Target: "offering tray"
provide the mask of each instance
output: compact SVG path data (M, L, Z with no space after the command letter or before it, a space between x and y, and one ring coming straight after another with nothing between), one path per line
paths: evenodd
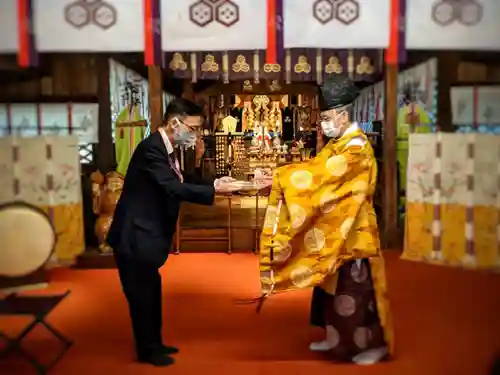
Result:
M260 185L252 181L237 181L233 183L236 186L242 190L240 191L258 191L261 187Z
M258 194L260 195L261 190L266 188L266 187L256 183L252 181L238 181L234 183L241 189L236 192L240 194L240 195L247 196L254 196Z

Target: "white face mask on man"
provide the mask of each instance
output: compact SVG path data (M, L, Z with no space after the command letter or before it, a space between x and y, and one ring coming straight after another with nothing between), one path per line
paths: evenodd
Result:
M177 118L175 118L176 124L177 125L174 129L173 136L174 143L177 145L182 146L189 148L196 146L197 137L196 133L190 132L187 130L185 125Z

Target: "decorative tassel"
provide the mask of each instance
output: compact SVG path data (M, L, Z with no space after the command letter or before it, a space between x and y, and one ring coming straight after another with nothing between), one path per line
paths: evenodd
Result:
M270 290L259 297L247 300L237 300L236 303L239 304L244 305L248 305L257 303L256 309L256 313L259 314L262 309L264 302L273 294L275 285L272 285Z
M280 64L283 62L284 54L284 17L283 4L283 0L276 0L276 51L277 63Z
M407 0L399 0L399 25L398 29L399 33L398 42L398 59L400 64L404 64L407 60L406 41L406 20Z
M161 41L161 0L143 0L144 26L144 34L145 38L144 51L144 57L145 65L150 66L158 65L162 66L163 60Z
M283 58L284 43L283 30L283 0L267 0L267 41L266 64L279 64Z
M259 297L251 299L236 300L236 304L252 304L257 303L256 310L257 314L260 313L264 303L274 292L276 286L274 276L274 272L275 271L271 270L271 279L272 283L270 289ZM276 235L279 223L280 214L283 203L284 197L281 197L279 200L277 209L275 222L273 228L272 236ZM274 249L275 248L271 247L270 252L270 260L272 264L274 260Z
M391 0L389 45L386 51L386 63L395 65L402 63L406 60L405 37L406 4L406 0Z
M33 0L17 0L17 10L18 32L19 47L17 56L18 58L18 64L22 67L35 67L38 63L38 55L36 49L34 32L33 9Z

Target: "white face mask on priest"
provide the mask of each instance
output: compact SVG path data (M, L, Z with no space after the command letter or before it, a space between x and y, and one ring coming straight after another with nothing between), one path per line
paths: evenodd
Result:
M320 120L321 130L324 135L329 138L338 138L342 136L345 131L350 125L350 118L349 113L351 105L347 106L325 110L320 113Z

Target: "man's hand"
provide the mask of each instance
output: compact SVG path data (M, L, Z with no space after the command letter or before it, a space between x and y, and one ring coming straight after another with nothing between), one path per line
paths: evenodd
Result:
M218 193L222 194L226 194L234 192L240 190L240 187L235 184L236 180L233 178L226 176L219 179L215 180L214 185L215 191Z
M204 155L205 151L205 146L204 139L201 137L200 136L197 140L195 147L195 157L196 165L199 165L202 157Z

